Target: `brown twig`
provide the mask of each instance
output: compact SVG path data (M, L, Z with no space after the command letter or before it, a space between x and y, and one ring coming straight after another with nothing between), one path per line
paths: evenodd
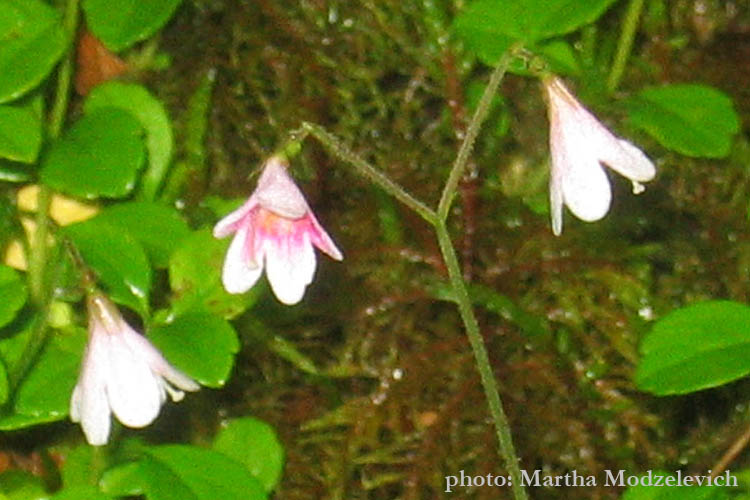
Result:
M750 426L748 426L744 433L740 436L724 454L718 462L712 467L710 477L713 479L720 475L735 459L747 446L750 441Z

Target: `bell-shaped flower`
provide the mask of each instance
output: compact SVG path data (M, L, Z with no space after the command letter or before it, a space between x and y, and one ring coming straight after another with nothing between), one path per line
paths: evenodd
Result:
M80 422L87 440L92 445L104 445L108 441L111 412L126 427L139 428L149 425L157 416L168 392L173 401L180 401L184 395L183 391L196 391L200 386L189 377L169 364L157 349L144 337L132 329L124 320L115 305L102 295L96 294L88 297L89 337L78 381L72 394L70 406L70 417L73 422Z
M244 293L256 283L265 267L268 280L275 295L282 303L291 305L300 301L308 284L312 281L316 266L316 258L313 245L334 259L342 260L342 254L315 217L301 192L287 172L286 167L281 158L274 156L267 161L258 181L256 189L244 204L217 223L213 231L215 237L222 238L234 233L234 237L229 247L224 264L222 278L225 289L230 293Z
M550 180L550 207L553 231L555 235L561 234L563 219L563 204L567 205L573 214L585 221L595 221L604 217L609 209L611 201L611 187L602 163L631 180L635 195L645 190L640 183L652 180L655 175L655 166L641 150L629 142L615 136L585 108L570 92L559 78L552 77L544 80L543 84L547 100L550 125L551 171Z

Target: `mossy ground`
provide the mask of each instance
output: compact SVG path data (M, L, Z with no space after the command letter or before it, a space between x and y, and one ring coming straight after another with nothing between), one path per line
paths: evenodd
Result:
M537 81L510 75L479 139L471 167L476 175L465 179L450 221L469 281L485 291L477 312L524 470L603 476L604 469L638 471L660 469L705 473L741 433L747 420L750 385L745 381L684 397L658 398L637 391L632 380L640 340L653 320L682 305L706 298L750 299L750 241L748 214L750 148L741 134L729 159L709 161L678 157L622 122L616 108L595 108L618 133L641 145L658 164L658 177L636 198L624 181L614 178L614 204L606 220L587 225L566 214L563 237L553 237L546 213L547 121ZM462 489L451 495L444 494L444 476L463 470L472 475L505 474L471 352L454 305L435 299L445 275L434 235L422 221L372 186L310 139L293 167L313 208L346 255L342 265L323 258L302 306L282 309L270 297L248 314L311 358L325 375L308 375L253 338L249 318L236 322L246 341L229 389L206 397L217 407L213 420L252 413L276 426L287 452L287 465L275 498L307 500L313 498L346 499L510 498L509 488ZM185 104L208 69L218 72L208 121L207 170L188 182L192 200L206 195L247 196L254 184L247 176L305 119L322 125L420 199L434 206L458 147L475 97L486 81L489 70L471 59L450 36L449 22L459 5L410 1L246 1L196 0L185 3L162 37L161 47L174 58L169 70L153 76L152 86L167 102L180 129ZM620 91L625 94L649 83L690 81L713 84L733 97L743 120L749 111L750 16L747 1L709 2L708 14L697 16L697 2L680 1L647 13ZM593 42L595 58L578 81L582 95L602 77L618 31L624 4L570 40L580 46ZM532 498L617 498L621 491L601 486L594 488L536 489ZM494 292L510 299L523 314L504 313ZM198 432L212 432L211 418L197 421Z

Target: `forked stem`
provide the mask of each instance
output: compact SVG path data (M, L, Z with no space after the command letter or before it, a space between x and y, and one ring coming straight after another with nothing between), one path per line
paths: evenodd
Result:
M355 168L358 172L418 214L434 227L461 319L467 334L496 431L500 452L511 478L511 486L515 500L527 500L527 494L523 486L519 462L512 440L511 429L504 411L484 341L479 328L446 223L452 201L481 126L488 113L491 101L516 51L515 47L505 53L495 68L469 125L464 139L443 190L437 211L433 210L356 154L337 138L318 125L306 122L302 124L302 130L296 133L283 149L296 152L300 143L309 135L313 136L330 152Z

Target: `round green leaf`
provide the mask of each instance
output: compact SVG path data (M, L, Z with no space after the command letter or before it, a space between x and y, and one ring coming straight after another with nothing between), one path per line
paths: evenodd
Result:
M145 199L153 199L161 184L167 172L173 153L173 135L170 121L163 104L140 85L111 81L95 87L86 99L85 108L86 113L105 107L115 107L127 111L137 118L146 133L146 144L148 151L148 167L142 178L142 191Z
M14 105L0 105L0 157L19 162L32 163L36 161L41 144L41 107L32 103L20 106Z
M20 278L16 271L6 266L0 265L0 326L4 326L14 319L16 314L25 303L27 298L27 289L25 284Z
M50 339L36 362L18 387L15 397L14 409L15 413L26 416L42 418L48 421L62 419L68 414L70 397L78 376L79 368L87 337L86 332L82 329L72 329L64 332L56 332Z
M128 232L142 245L156 267L161 268L167 267L170 257L180 244L190 233L187 223L182 219L176 210L167 206L150 202L131 202L114 205L102 211L95 219Z
M716 89L702 85L680 84L645 89L626 101L629 119L634 125L646 131L667 148L688 156L717 158L725 156L729 153L733 136L739 131L739 120L730 98Z
M471 3L455 20L454 27L458 35L477 56L487 64L494 65L511 44L516 41L521 41L528 45L558 35L568 33L596 20L615 0L478 0Z
M227 422L217 436L214 443L214 449L221 452L245 465L254 477L258 478L268 492L272 491L280 480L284 461L284 450L273 428L264 421L253 418L242 418Z
M143 490L148 500L265 500L267 496L260 482L250 474L245 467L219 452L186 445L167 445L148 448L148 456L137 462L137 466L130 465L126 470L127 483L137 485L137 490ZM115 485L121 490L124 483L119 477Z
M235 317L253 305L259 296L259 287L254 287L245 294L230 294L225 291L221 282L221 272L225 255L229 244L230 239L216 240L208 230L201 230L194 233L184 240L171 257L169 265L169 274L170 284L174 294L172 306L172 311L176 315L193 310L207 310L228 319Z
M65 234L69 236L80 253L85 263L94 270L98 278L106 287L112 300L132 308L145 317L148 312L148 300L151 283L151 269L142 246L129 233L95 218L65 227Z
M66 38L60 22L60 17L57 11L40 0L0 0L0 76L0 103L16 99L41 82L53 68L65 49Z
M169 324L156 327L149 331L148 337L174 365L205 386L214 387L221 387L226 383L234 362L234 357L240 348L236 332L227 321L211 313L198 312L182 315Z
M72 126L61 140L55 142L43 162L41 177L43 182L53 188L72 195L88 198L104 197L123 197L132 191L137 179L137 174L145 159L145 154L140 123L129 113L117 108L99 108L85 115Z
M750 306L730 301L710 301L689 306L674 311L657 322L641 343L642 358L637 366L635 381L640 389L660 395L681 394L717 386L750 374Z
M84 0L83 9L86 15L87 24L92 31L110 50L117 52L127 48L133 44L149 37L161 28L170 18L179 4L181 0Z

